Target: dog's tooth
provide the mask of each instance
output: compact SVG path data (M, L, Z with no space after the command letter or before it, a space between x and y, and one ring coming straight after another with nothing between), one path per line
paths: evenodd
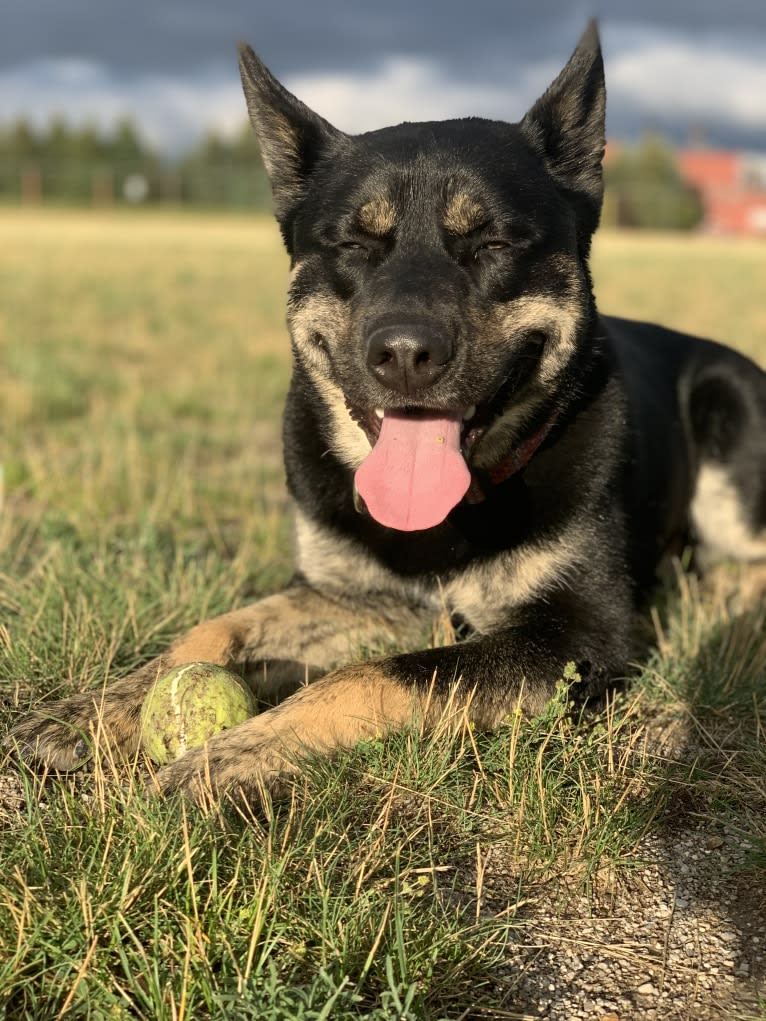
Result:
M476 412L476 405L471 405L466 411L463 416L463 421L468 421L473 418Z
M359 493L355 484L353 486L353 504L356 512L362 515L368 514L366 505L362 497Z
M382 409L378 408L377 407L374 411L374 412L377 418L382 420L384 416L384 413Z

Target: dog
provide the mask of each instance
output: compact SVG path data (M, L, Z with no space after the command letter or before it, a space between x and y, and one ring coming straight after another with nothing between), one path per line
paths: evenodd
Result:
M245 45L239 61L246 101L272 187L275 213L291 262L287 314L294 364L284 418L284 458L295 521L296 571L286 590L196 626L159 659L103 689L67 697L23 719L10 734L13 745L27 758L64 772L80 765L96 732L128 757L139 749L141 702L161 670L200 659L246 673L260 697L286 695L279 703L158 771L159 787L197 797L276 786L310 754L325 754L418 721L426 728L453 706L480 728L493 728L511 712L540 713L573 662L584 697L596 696L627 670L633 622L664 555L692 542L704 557L766 558L766 375L753 362L723 346L654 325L598 315L587 259L602 205L606 97L598 29L591 23L561 73L518 124L471 118L390 127L351 137L335 128L288 92ZM427 648L428 626L446 609L458 627L459 642ZM369 661L353 662L360 648L393 649Z

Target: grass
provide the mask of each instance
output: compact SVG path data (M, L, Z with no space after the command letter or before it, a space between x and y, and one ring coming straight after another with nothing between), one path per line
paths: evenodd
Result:
M762 882L766 843L765 767L766 659L762 607L739 605L724 577L720 595L687 581L659 598L657 643L631 685L582 719L562 696L536 721L510 720L493 736L446 724L434 734L405 733L311 765L286 803L247 819L231 814L206 818L146 795L136 774L112 777L108 766L66 780L23 773L21 793L10 765L0 776L0 1018L317 1019L522 1016L516 998L517 977L503 965L540 890L600 890L641 867L641 836L686 821L735 828L749 850L742 865L744 883ZM272 224L255 219L4 211L0 215L5 244L0 254L0 395L5 496L0 511L0 691L3 729L36 698L91 686L133 669L198 620L274 589L289 577L289 523L279 455L278 414L289 371L282 307L287 268ZM756 244L716 240L604 235L597 243L593 262L602 308L727 339L764 361L766 314L759 299L766 249ZM657 750L668 731L674 735L673 754Z

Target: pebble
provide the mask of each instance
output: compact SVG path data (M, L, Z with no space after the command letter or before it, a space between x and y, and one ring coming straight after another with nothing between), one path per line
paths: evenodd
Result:
M651 996L657 995L658 991L652 982L643 982L635 991L640 995L644 996L653 995Z

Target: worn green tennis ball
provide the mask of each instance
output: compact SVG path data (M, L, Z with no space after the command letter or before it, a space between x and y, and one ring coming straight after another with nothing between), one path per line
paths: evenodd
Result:
M257 712L254 699L250 691L237 675L215 664L197 662L178 666L157 680L150 689L141 709L141 737L143 749L147 756L161 766L178 758L189 749L201 746L215 734L243 722Z

